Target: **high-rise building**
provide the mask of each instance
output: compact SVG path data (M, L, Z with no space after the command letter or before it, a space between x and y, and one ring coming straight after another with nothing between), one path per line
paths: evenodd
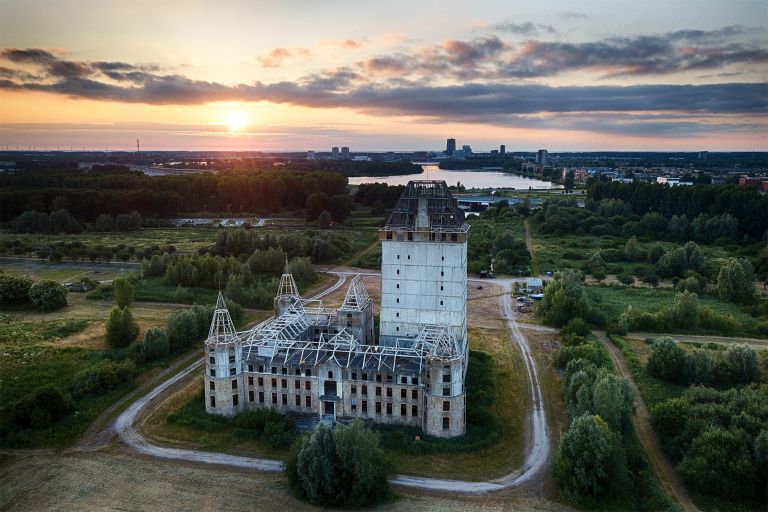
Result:
M453 138L448 138L447 141L445 153L448 156L452 156L456 149L456 140Z
M343 159L345 160L350 158L350 154L349 147L342 147L341 150L341 159Z
M536 161L539 165L547 167L547 159L548 151L545 149L540 149L537 154Z
M470 145L463 145L462 148L462 150L466 156L472 155L472 150Z
M502 145L500 145L499 153L502 155L505 155L506 151L506 147L503 143Z
M306 159L309 160L315 160L316 158L315 151L309 150L311 151L307 151Z
M698 158L701 160L706 160L708 157L708 151L700 151L698 155Z
M332 147L332 158L334 159L338 159L339 157L339 148L337 147Z

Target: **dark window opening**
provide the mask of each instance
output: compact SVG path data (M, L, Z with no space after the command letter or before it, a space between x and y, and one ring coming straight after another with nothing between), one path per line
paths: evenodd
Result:
M233 394L232 396L232 400L233 406L238 406L239 404L239 398L237 394Z

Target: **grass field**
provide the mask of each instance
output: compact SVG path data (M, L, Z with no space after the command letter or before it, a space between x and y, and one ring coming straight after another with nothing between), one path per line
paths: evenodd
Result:
M670 289L637 287L626 287L615 285L592 285L585 288L587 294L593 301L597 309L603 313L609 321L617 321L619 316L631 305L650 313L655 313L664 307L673 305L675 291ZM754 333L757 326L757 320L749 314L745 313L736 305L705 294L699 294L699 302L701 307L709 306L716 312L720 314L730 314L739 322L740 332L747 334Z
M426 476L434 475L452 478L462 478L477 479L498 476L522 463L525 433L523 420L529 407L524 368L519 352L512 346L507 330L470 328L470 346L472 350L487 352L494 357L494 378L498 397L492 408L503 424L503 433L500 441L491 448L477 452L465 453L436 453L425 455L411 455L400 452L386 452L387 459L395 472ZM165 402L148 416L142 426L143 431L150 439L171 445L191 446L201 449L284 459L287 451L272 449L258 441L245 441L235 436L231 425L209 432L182 427L167 422L168 415L186 405L189 400L195 400L202 387L202 380L196 379L188 386Z

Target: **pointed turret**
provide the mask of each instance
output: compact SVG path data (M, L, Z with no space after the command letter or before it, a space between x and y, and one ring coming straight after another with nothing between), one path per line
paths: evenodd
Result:
M347 311L361 311L369 305L372 301L365 287L360 275L356 275L352 280L349 286L343 303L340 309Z
M223 343L229 343L238 341L237 335L223 296L219 291L215 309L208 336L206 343L210 344Z
M298 288L291 273L283 273L281 278L277 294L274 299L274 313L276 317L281 315L288 307L300 301L301 299Z

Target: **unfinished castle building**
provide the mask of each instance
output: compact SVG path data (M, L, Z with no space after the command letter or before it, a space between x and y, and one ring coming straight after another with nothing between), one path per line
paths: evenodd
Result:
M353 277L340 308L326 308L320 300L302 299L291 274L283 274L274 304L274 316L249 330L236 333L222 297L218 300L205 350L205 403L208 413L230 416L248 410L271 406L282 413L308 415L329 420L363 419L379 423L412 425L433 436L450 437L465 434L465 380L468 358L466 309L468 225L444 181L410 181L380 234L382 249L380 335L374 340L374 305L359 276Z

